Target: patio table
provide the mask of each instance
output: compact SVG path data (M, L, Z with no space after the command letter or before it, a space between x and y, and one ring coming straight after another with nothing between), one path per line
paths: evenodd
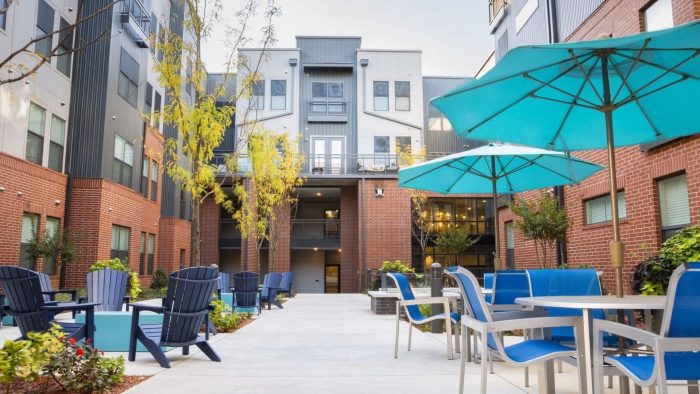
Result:
M642 310L647 311L664 309L666 301L666 296L651 296L632 295L621 298L613 296L552 296L530 297L517 298L515 302L521 305L542 308L548 307L559 308L581 309L583 311L584 353L585 357L588 361L585 366L586 376L586 385L587 393L593 393L592 338L592 310L599 309L622 310Z

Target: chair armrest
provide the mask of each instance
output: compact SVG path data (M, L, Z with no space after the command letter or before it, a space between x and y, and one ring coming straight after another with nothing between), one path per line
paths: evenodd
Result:
M669 352L700 352L700 338L694 337L678 337L672 338L662 337L656 339L656 346L653 347L662 353Z
M531 329L575 326L581 319L580 317L572 316L566 317L545 317L525 318L497 321L487 323L489 332L497 332L508 331L518 329Z
M400 305L405 306L413 305L436 304L443 304L448 301L448 297L425 297L412 300L399 300Z
M73 311L82 310L94 309L95 305L96 306L101 304L97 302L91 303L85 303L81 304L75 303L70 303L51 305L46 305L42 306L42 310L55 311L65 311L69 310Z
M539 318L548 317L547 311L543 310L533 310L529 311L506 311L494 313L492 316L493 321L497 321L512 320L530 318Z
M134 313L139 313L142 311L149 311L157 313L163 313L166 309L162 306L150 305L136 302L138 303L129 303L128 305L132 308L134 309Z
M488 308L491 312L512 311L522 311L526 309L523 305L515 304L487 304Z
M592 334L594 338L600 335L604 332L615 335L634 340L645 345L653 347L658 339L663 338L661 336L645 330L620 323L599 319L593 319L593 329Z

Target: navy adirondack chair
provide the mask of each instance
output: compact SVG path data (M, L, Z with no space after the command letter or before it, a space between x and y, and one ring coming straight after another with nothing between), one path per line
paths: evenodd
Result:
M265 275L264 280L263 286L260 298L261 302L266 302L269 310L271 310L272 303L276 306L281 309L283 309L283 306L276 299L280 286L282 279L282 274L278 272L273 272Z
M126 296L126 289L129 278L128 274L122 271L108 268L96 271L92 271L87 274L87 302L95 302L99 303L98 311L121 311L124 304L130 300L130 297Z
M684 381L694 386L700 378L700 306L700 263L686 263L675 269L670 280L660 334L656 334L642 329L610 321L598 319L593 320L594 380L594 393L603 393L603 378L605 363L610 364L635 382L637 386L648 387L658 384L660 394L666 394L668 390L668 381ZM651 355L616 355L604 356L604 338L605 334L613 334L634 340L639 344L650 347L654 350Z
M258 288L259 274L252 272L241 272L233 275L233 279L234 285L233 290L234 296L233 311L235 312L236 308L256 308L259 315L261 312L261 306Z
M221 299L221 293L228 292L230 291L230 287L229 282L230 277L228 273L220 272L219 271L219 276L217 286L217 293L218 299Z
M52 287L49 275L45 273L37 272L41 285L44 298L46 302L55 301L56 294L69 294L71 298L70 301L75 303L77 300L77 291L75 290L61 289L63 290L54 290Z
M163 368L170 368L170 363L160 347L182 347L183 355L189 355L189 346L196 345L210 360L220 362L220 358L209 344L205 338L199 336L199 330L202 324L208 324L209 307L211 298L218 285L218 270L210 267L192 267L179 270L169 275L167 293L162 306L156 306L136 303L132 304L132 324L128 360L135 361L137 340L141 342L160 364ZM141 311L150 311L164 314L163 324L139 324L139 315Z
M280 285L280 287L277 292L279 294L287 294L291 298L293 295L292 290L293 286L293 282L294 276L292 272L283 272L282 275L282 279Z
M13 317L22 335L20 339L27 337L27 333L48 331L51 327L51 323L57 324L64 332L67 338L72 338L79 340L84 338L92 339L94 331L94 310L97 304L93 303L79 304L74 303L60 304L56 302L46 302L43 293L39 276L36 272L23 268L11 266L0 266L0 282L9 301L9 307L8 314ZM62 322L52 322L54 314L66 310L74 311L81 310L86 312L86 323L82 324Z

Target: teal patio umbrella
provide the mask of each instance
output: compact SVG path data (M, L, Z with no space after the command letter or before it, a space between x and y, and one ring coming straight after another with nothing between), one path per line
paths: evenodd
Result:
M485 146L446 156L404 168L399 170L399 186L445 194L493 194L494 232L495 253L494 260L495 269L501 269L497 199L498 194L508 194L543 188L577 183L603 168L595 164L571 157L564 153L523 146L496 144L492 143Z
M634 145L694 134L700 132L700 25L700 20L670 29L617 38L608 38L584 42L526 46L513 49L490 71L481 78L467 83L433 100L433 104L445 114L461 137L488 140L498 140L557 150L607 149L613 231L610 247L612 264L615 270L617 296L623 296L622 273L624 246L620 239L615 158L615 147Z

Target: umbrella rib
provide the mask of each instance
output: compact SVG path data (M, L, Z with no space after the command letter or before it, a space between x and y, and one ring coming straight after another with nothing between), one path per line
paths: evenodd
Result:
M649 66L657 68L666 71L659 76L655 78L650 82L644 85L640 90L646 87L657 80L671 72L678 75L700 81L700 77L678 71L677 72L677 68L681 66L687 62L700 55L700 49L695 49L693 54L689 55L688 57L672 67L665 67L657 63L650 62L643 59L639 59L639 62ZM620 53L616 53L617 55L631 60L634 59L628 55L625 55Z
M635 95L631 96L620 102L614 105L617 109L623 106L632 102L636 101L665 89L678 83L686 80L689 78L683 77L671 82L645 93L640 95Z
M519 171L533 164L535 160L537 160L544 156L545 155L541 154L536 157L531 159L518 155L516 156L519 158L523 159L525 162L503 174L503 176L509 176L514 173Z
M524 74L525 77L557 91L573 98L573 99L575 103L578 99L587 103L591 106L596 107L596 104L588 100L584 99L579 96L574 95L564 90L544 81L542 81L529 75L530 74ZM585 85L585 80L584 83Z
M506 168L514 161L516 156L511 156L510 160L504 165L501 160L501 157L499 156L498 155L497 159L501 167L501 171L499 175L497 176L500 176L506 172Z
M524 94L524 95L508 105L505 106L472 127L466 131L470 133L501 114L513 106L524 100L529 97L537 97L533 95L544 86L545 85L543 85L535 89ZM556 76L551 79L550 83L556 80L569 72L575 68L574 66L568 68ZM589 58L593 57L592 53Z
M501 167L502 170L504 171L502 175L497 178L501 179L500 178L506 179L505 180L508 186L508 189L511 193L514 192L512 183L511 182L509 178L505 173L504 168L505 170L505 167L501 161L501 157L497 157L496 159ZM516 158L512 156L507 165L508 165Z
M574 179L570 177L552 169L548 167L546 167L536 162L533 162L533 165L537 166L543 169L561 177L565 179L570 183L579 183Z
M615 94L611 101L615 102L622 91L623 85L627 85L627 82L632 73L632 72L639 62L646 49L648 45L651 41L651 38L646 38L643 47L638 52L627 73L623 76L619 69L615 71L622 77L621 85ZM609 60L614 63L611 56Z
M452 190L455 185L465 177L468 172L469 171L463 171L461 175L446 189L445 194L447 194L451 193Z
M642 114L653 130L656 137L660 137L662 134L656 126L652 121L647 112L640 103L638 99L633 100L637 106ZM630 94L629 98L635 97L635 93L633 89L629 85L625 78L622 78L622 83L618 92L622 91L623 87L627 89ZM609 60L613 67L615 71L619 75L621 75L621 71L617 63L611 58Z
M582 64L590 59L583 60L584 62L579 61L579 57L575 55L573 50L569 49L568 52L572 60L574 61L584 77L586 82L590 85L593 91L596 95L602 104L605 101L594 85L590 78L590 74L586 72ZM600 59L597 55L596 59ZM595 64L594 62L594 67L597 62L597 60ZM593 69L593 67L590 68Z
M532 98L541 99L568 105L571 106L576 106L584 108L596 110L600 110L601 109L597 106L591 106L578 103L574 101L568 101L556 99L548 97L540 96L533 93L531 93L530 96Z
M447 163L447 165L446 166L457 170L470 173L480 177L490 179L490 176L479 171L475 169L474 170L474 166L479 160L483 159L483 155L471 165L467 165L458 161L454 162ZM458 167L453 164L458 163L464 165L464 167Z

